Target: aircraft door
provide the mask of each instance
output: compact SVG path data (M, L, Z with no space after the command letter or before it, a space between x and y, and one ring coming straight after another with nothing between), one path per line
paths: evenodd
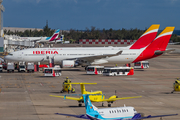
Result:
M18 57L17 56L18 60L22 61L23 59L24 52L23 54L23 52L19 52Z

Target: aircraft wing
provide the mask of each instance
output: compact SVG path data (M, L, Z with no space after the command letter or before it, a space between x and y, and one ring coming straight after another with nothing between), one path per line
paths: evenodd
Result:
M83 60L87 61L92 62L95 60L109 57L120 55L123 51L121 50L115 54L106 54L94 56L82 57L78 58L79 60Z
M84 119L89 119L85 114L81 115L77 115L67 114L60 113L56 113L54 114L60 115L72 117Z
M82 98L70 97L65 97L66 99L75 100L79 101L83 99ZM64 98L64 96L62 96L50 95L51 97L55 97Z
M66 84L98 84L96 83L63 83Z
M41 40L43 38L41 37L37 37L39 38L31 39L29 40L32 42L36 42Z
M136 120L147 119L152 118L161 117L174 116L179 114L172 114L162 115L152 116L150 115L145 117L141 117L141 115L139 113L135 115L134 116L131 120Z
M135 96L133 97L127 97L117 98L107 99L101 100L104 101L110 102L118 100L128 99L139 98L143 96ZM101 101L100 100L100 102L101 102Z

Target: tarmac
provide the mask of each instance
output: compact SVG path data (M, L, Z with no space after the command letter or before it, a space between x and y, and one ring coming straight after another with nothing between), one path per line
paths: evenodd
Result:
M114 76L112 77L100 75L87 75L84 68L80 67L74 68L62 68L62 76L58 77L44 77L42 72L28 73L18 73L16 70L15 73L7 73L4 69L3 73L0 73L0 86L1 90L0 95L0 120L66 120L75 119L80 120L80 118L76 118L65 115L59 115L61 114L80 115L85 114L85 107L78 107L78 102L70 100L65 100L61 98L50 97L49 95L63 95L68 93L60 93L64 79L68 76L72 82L84 82L97 83L97 85L85 85L87 91L93 91L102 90L106 97L107 98L116 93L119 98L122 97L143 96L139 98L123 100L119 100L113 103L112 107L132 106L140 113L144 113L146 117L146 115L178 114L177 116L164 117L163 120L179 120L180 113L180 92L170 93L173 89L173 84L177 77L180 77L180 56L179 52L174 54L165 54L159 57L155 58L149 60L150 67L149 69L137 70L134 71L134 75L130 76ZM99 103L93 103L97 108L106 108L108 103L104 102L104 107L103 107L101 102ZM81 93L79 84L73 86L76 90L76 95ZM179 51L179 45L174 47ZM161 118L154 118L150 120L158 120Z

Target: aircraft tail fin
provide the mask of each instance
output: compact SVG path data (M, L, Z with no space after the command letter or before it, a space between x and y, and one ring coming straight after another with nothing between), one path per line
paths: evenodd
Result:
M80 83L81 89L81 93L83 94L87 94L88 93L85 88L85 84L98 84L96 83Z
M130 46L129 45L129 49L138 49L146 47L146 46L154 40L156 36L160 25L158 24L154 24L150 26L144 33L144 34L140 36L140 37L135 43Z
M132 62L136 62L152 58L156 57L162 54L166 51L166 48L170 39L172 34L175 27L166 27L154 40L154 41L149 44L136 59L136 60Z
M84 101L86 112L86 114L93 112L98 109L98 108L93 105L92 104L91 102L88 94L83 94Z
M46 40L53 41L58 38L60 30L58 30L60 29L56 30L54 34L50 37L46 38Z
M153 42L151 46L149 47L155 47L161 51L165 51L170 39L175 27L166 27L156 38Z
M61 35L60 40L60 41L64 41L64 35Z
M84 84L80 84L81 88L81 93L84 94L86 93L85 85Z
M81 90L81 94L87 94L87 92L85 88L85 84L98 84L96 83L67 83L70 84L80 84ZM66 84L66 83L65 82L65 84Z

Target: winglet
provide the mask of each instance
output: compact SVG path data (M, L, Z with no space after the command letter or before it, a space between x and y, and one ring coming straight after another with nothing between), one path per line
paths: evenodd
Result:
M118 55L119 55L124 51L120 51L115 54Z

